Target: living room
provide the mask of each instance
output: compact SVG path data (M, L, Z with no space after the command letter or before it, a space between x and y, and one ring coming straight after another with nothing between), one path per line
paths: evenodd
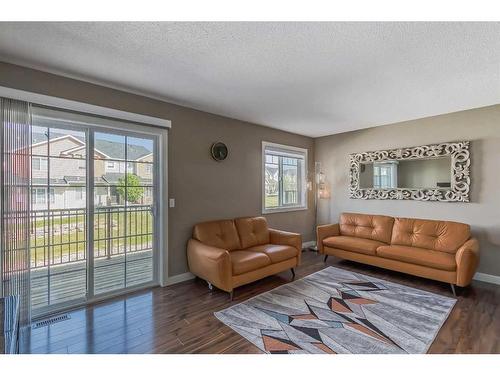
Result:
M301 17L283 21L226 22L132 20L130 13L117 22L89 19L34 22L14 15L0 22L1 222L1 349L6 354L65 354L63 361L71 354L109 354L83 358L106 358L113 369L119 354L457 354L465 370L475 365L474 358L459 354L492 354L486 359L497 366L500 350L500 226L497 165L500 158L500 23L448 17L410 22L407 13L392 22L361 16L340 21L303 22ZM265 367L263 356L216 356L229 365L240 360ZM183 356L159 356L182 367ZM364 365L367 370L381 357L374 355ZM302 366L310 367L310 356L299 356ZM432 355L419 364L432 367ZM148 356L140 356L145 366L152 366Z

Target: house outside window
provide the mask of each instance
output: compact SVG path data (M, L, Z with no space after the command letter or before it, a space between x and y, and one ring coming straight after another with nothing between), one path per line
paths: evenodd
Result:
M263 169L263 213L298 210L307 208L307 185L306 181L307 171L307 150L300 148L266 142L262 142L262 147Z
M76 196L77 200L82 201L85 199L85 188L83 187L78 187L76 191Z
M48 166L48 162L47 158L43 157L33 157L32 160L32 169L35 171L47 171Z
M37 187L39 188L32 188L32 204L44 204L46 203L47 195L47 188L41 188ZM55 203L55 195L54 188L50 188L49 193L50 191L50 203L53 204Z
M109 170L114 170L116 169L116 165L114 161L107 161L106 164L106 169Z

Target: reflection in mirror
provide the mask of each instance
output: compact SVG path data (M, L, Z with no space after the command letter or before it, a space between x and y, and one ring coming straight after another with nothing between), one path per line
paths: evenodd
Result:
M403 188L407 189L424 188L436 188L449 189L451 185L451 156L434 158L405 160L394 160L379 162L371 162L361 163L359 181L361 189L373 188L374 189L384 189Z

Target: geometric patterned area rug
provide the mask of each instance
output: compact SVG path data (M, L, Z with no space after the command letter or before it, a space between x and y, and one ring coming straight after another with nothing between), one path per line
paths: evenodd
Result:
M306 277L281 286L214 314L218 319L251 342L264 352L274 354L338 354L344 353L363 354L402 354L406 353L417 354L426 353L456 302L456 299L443 296L391 282L333 267L329 267Z

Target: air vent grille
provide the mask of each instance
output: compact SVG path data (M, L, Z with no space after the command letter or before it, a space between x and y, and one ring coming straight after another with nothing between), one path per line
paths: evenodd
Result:
M32 325L32 328L35 329L43 327L60 322L66 320L70 319L70 315L68 314L63 314L65 315L61 315L53 317L48 318L37 322Z

